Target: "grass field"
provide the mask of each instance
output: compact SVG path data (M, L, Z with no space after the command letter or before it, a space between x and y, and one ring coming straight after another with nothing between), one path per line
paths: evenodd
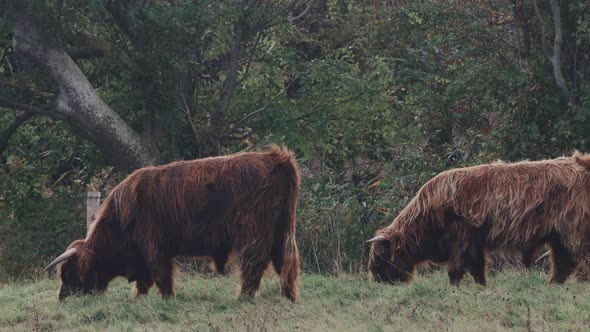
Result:
M489 287L481 287L466 278L460 287L450 286L444 271L438 271L418 277L412 284L388 285L369 282L366 275L334 277L304 274L302 278L301 301L295 305L279 297L277 277L266 278L258 296L252 300L241 300L236 297L238 277L204 276L181 274L177 284L177 298L167 301L161 300L154 288L149 296L135 299L131 295L130 286L124 280L116 279L104 296L83 296L72 298L61 304L55 299L59 281L54 279L40 279L36 281L11 283L0 285L0 330L32 331L55 330L90 331L135 331L154 330L158 331L279 330L347 330L364 331L409 330L586 330L590 328L590 286L586 283L571 280L561 285L547 284L547 275L539 271L508 270L489 277Z

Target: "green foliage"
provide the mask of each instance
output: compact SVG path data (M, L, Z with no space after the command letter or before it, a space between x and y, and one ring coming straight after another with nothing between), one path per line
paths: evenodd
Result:
M64 245L76 239L84 237L86 230L84 196L63 194L51 199L43 198L28 198L19 209L28 211L18 216L1 219L0 230L1 256L2 262L0 266L0 279L27 278L36 276L49 261L53 257L64 251Z
M305 269L327 273L364 269L367 247L363 242L377 229L388 224L425 181L444 169L486 162L499 158L506 160L538 159L570 154L574 148L590 151L589 19L590 8L585 0L562 4L565 33L561 65L572 96L570 101L556 85L552 67L544 54L542 39L552 46L550 9L541 4L545 33L530 3L521 1L530 35L528 52L524 51L523 28L519 26L510 2L423 1L392 6L391 2L317 1L304 14L305 6L283 11L289 1L272 1L240 12L238 2L207 1L132 1L123 7L119 23L103 1L30 1L23 4L43 19L48 34L69 51L79 46L100 46L106 50L103 56L75 60L105 102L135 130L152 136L166 161L194 158L258 148L269 143L285 144L297 153L304 177L299 214L299 238ZM3 273L20 274L31 270L16 265L38 266L83 233L82 193L91 188L105 192L126 174L111 169L114 160L107 160L72 121L51 120L38 116L17 128L3 154L0 175L0 256ZM47 73L30 60L16 55L8 43L0 48L0 98L51 108L59 91ZM243 29L235 90L218 126L212 121L230 75L230 55L238 26ZM18 114L4 108L0 109L0 128L8 128ZM4 17L0 21L0 42L10 40L10 21ZM35 220L43 220L47 241L35 227ZM19 252L28 259L16 259ZM38 242L49 248L32 246Z

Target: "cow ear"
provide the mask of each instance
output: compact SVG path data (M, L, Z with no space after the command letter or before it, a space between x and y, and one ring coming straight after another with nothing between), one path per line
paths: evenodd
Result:
M81 248L83 249L79 251L78 256L77 265L78 263L78 269L81 277L83 280L90 270L92 265L94 261L94 252L91 250L87 248Z

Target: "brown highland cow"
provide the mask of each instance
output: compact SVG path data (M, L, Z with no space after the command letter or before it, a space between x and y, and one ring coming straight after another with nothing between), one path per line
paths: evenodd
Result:
M295 237L297 200L300 181L296 163L291 151L274 146L268 153L247 153L189 161L181 161L157 167L147 167L136 171L115 187L103 203L85 239L75 241L46 268L62 262L60 269L61 284L58 295L59 301L76 292L86 293L105 290L112 279L120 275L135 283L136 294L146 294L155 282L163 298L174 297L174 256L212 256L219 269L223 268L231 252L237 257L241 272L241 295L253 296L259 288L262 277L270 262L280 277L281 294L294 302L298 297L299 256Z
M378 231L373 239L369 240L372 244L369 261L369 270L374 280L388 282L412 280L416 266L424 262L446 263L450 280L454 284L459 282L467 270L479 284L486 284L486 252L497 250L522 253L525 259L530 257L535 249L547 243L551 248L552 282L564 282L577 267L586 273L590 268L590 156L576 152L573 156L550 160L509 163L500 162L446 171L441 173L426 183L390 226Z

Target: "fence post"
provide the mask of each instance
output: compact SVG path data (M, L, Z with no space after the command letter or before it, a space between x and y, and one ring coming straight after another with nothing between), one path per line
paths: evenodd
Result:
M94 220L99 208L100 204L100 192L94 191L91 191L87 192L87 228L88 230L91 224Z

